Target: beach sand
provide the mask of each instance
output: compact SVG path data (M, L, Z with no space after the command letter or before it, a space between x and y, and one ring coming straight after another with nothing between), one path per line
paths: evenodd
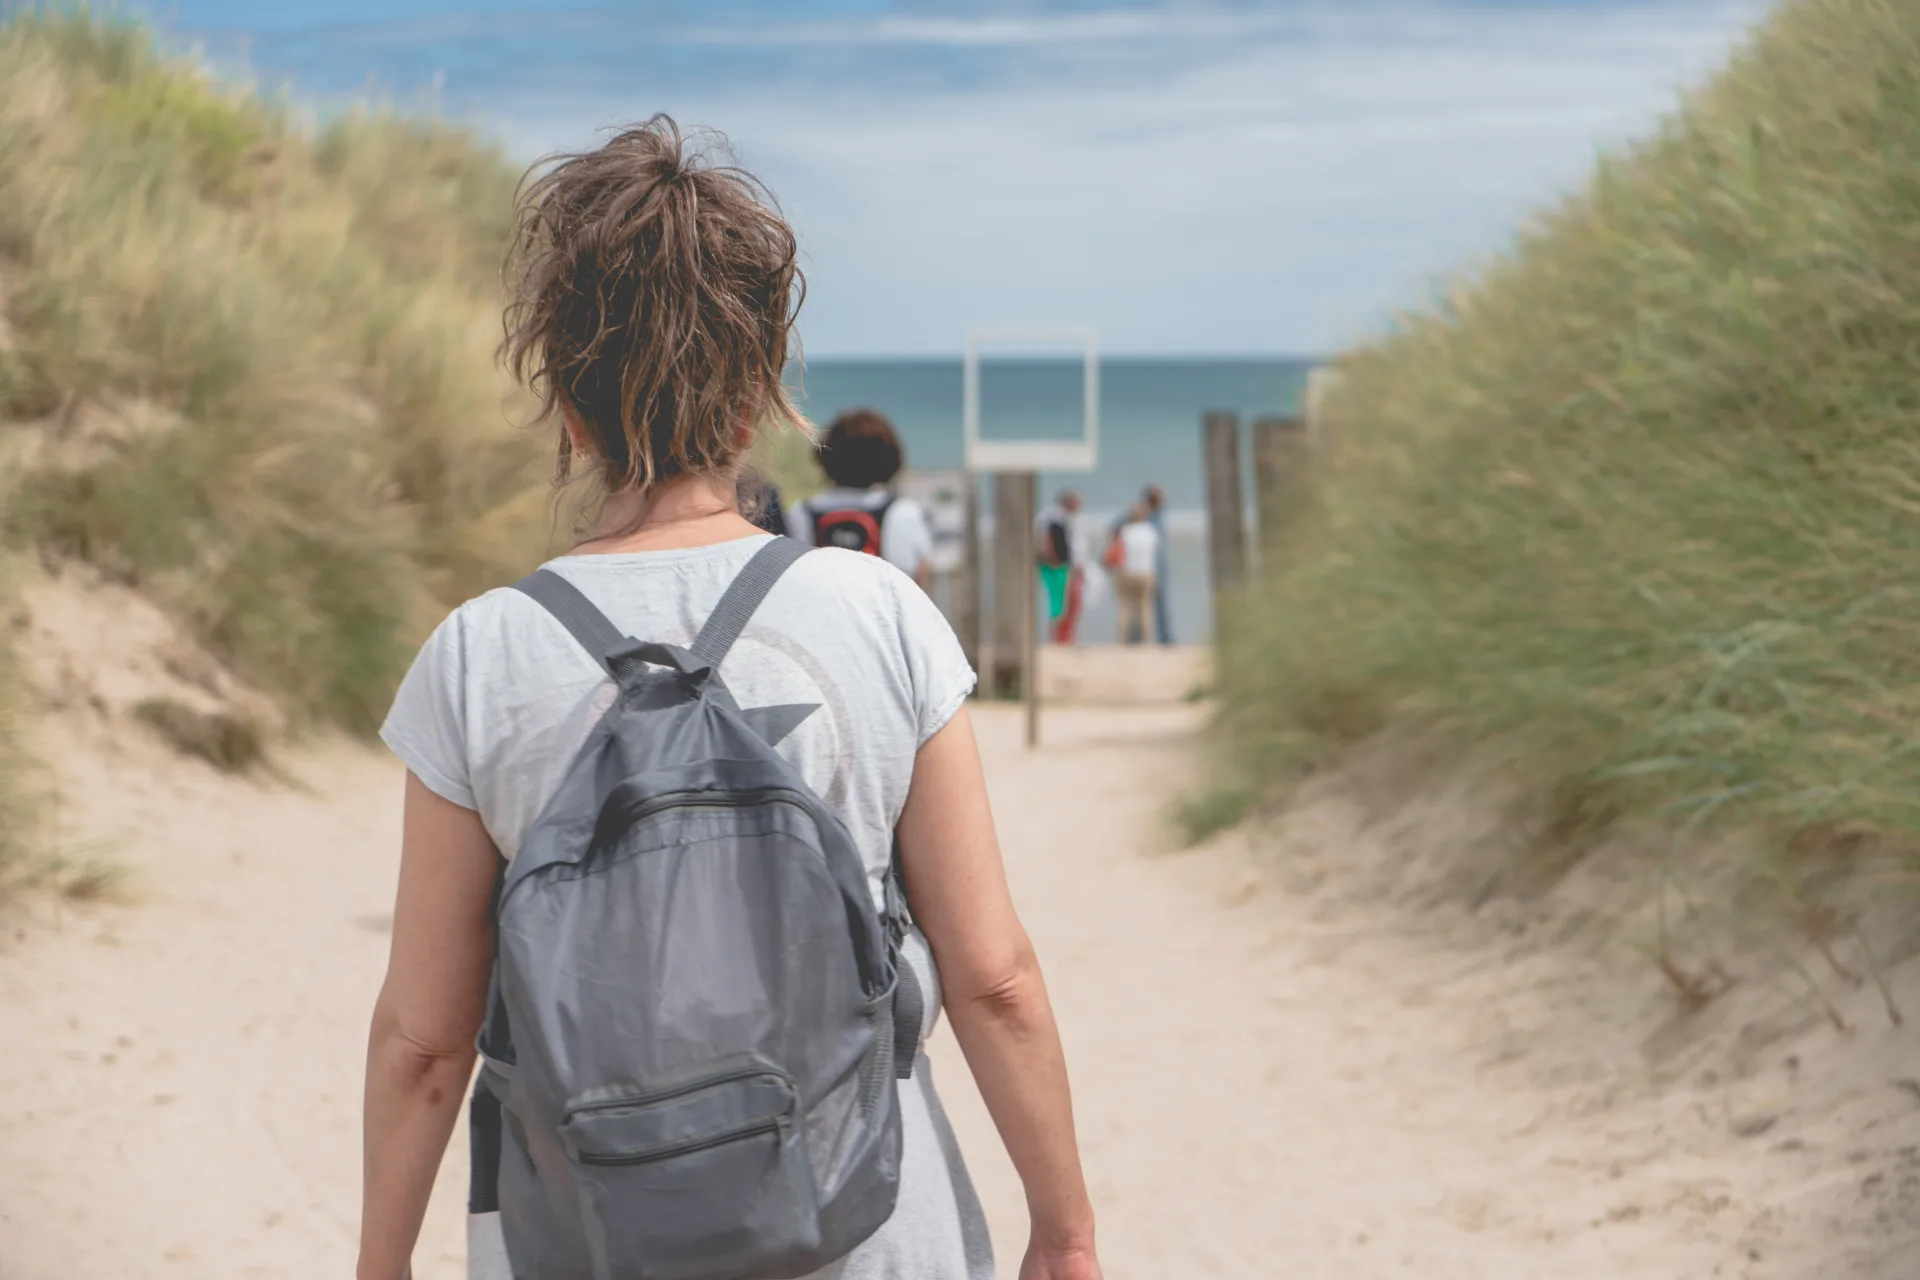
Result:
M1801 1002L1756 991L1673 1031L1672 998L1638 956L1497 936L1377 890L1396 833L1327 793L1275 824L1286 857L1236 834L1196 852L1171 852L1162 807L1195 776L1204 708L1168 700L1151 706L1050 707L1041 754L1022 748L1018 707L975 707L1015 893L1041 953L1063 1028L1108 1276L1121 1280L1216 1277L1687 1280L1708 1276L1912 1280L1920 1262L1920 1038L1874 1015L1869 991L1848 996L1846 1036ZM348 1276L357 1221L360 1080L365 1022L385 962L402 778L394 762L361 743L321 741L282 758L283 779L236 780L173 756L88 683L100 678L65 658L39 673L50 707L40 734L61 794L60 837L70 857L108 857L126 868L125 901L77 905L34 894L9 909L0 943L0 1020L11 1051L0 1091L0 1269L5 1280ZM1020 1191L943 1023L932 1052L992 1222L1005 1277L1014 1276L1025 1231ZM420 1280L463 1276L464 1137L457 1133L417 1257ZM1895 995L1920 1014L1920 964L1889 972ZM84 615L36 649L83 648Z

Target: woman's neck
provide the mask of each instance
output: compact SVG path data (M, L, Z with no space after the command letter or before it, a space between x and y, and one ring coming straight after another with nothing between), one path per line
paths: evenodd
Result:
M763 532L739 515L733 478L700 475L676 477L646 490L627 490L609 496L593 529L573 549L571 554L606 554L699 547L740 539Z

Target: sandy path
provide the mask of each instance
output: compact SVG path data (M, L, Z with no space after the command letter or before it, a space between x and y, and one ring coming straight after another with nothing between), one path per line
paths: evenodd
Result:
M1269 892L1255 892L1244 861L1230 854L1153 857L1166 840L1153 821L1156 804L1190 768L1189 712L1143 711L1050 717L1049 739L1072 760L1071 776L1025 765L1004 721L987 722L991 780L1015 887L1042 950L1063 1023L1110 1274L1116 1280L1177 1276L1447 1277L1705 1277L1726 1254L1724 1244L1630 1224L1590 1230L1590 1178L1542 1143L1516 1139L1540 1101L1502 1098L1481 1085L1470 1009L1447 1000L1420 1005L1406 991L1435 957L1397 953L1389 935L1372 956L1342 953L1337 964L1315 942L1327 932ZM957 1122L979 1165L1003 1261L1017 1259L1024 1226L1017 1189L975 1104ZM1087 788L1076 805L1049 804L1049 791L1062 781ZM945 1053L948 1077L961 1065Z
M136 739L127 758L101 760L89 750L62 771L71 796L96 783L111 799L75 822L133 869L133 905L90 909L17 927L0 960L0 1022L14 1048L0 1094L0 1276L7 1280L351 1276L358 1214L358 1109L366 1018L383 971L399 816L399 777L391 761L352 745L300 760L297 772L315 794L235 785L200 769L184 769ZM419 1255L421 1280L464 1276L459 1177L443 1177L435 1219Z
M1835 997L1853 1029L1838 1037L1800 991L1744 992L1697 1016L1675 1017L1671 995L1629 948L1577 949L1557 941L1493 942L1481 923L1393 906L1372 880L1391 882L1431 812L1405 817L1415 839L1334 796L1309 797L1280 827L1291 877L1269 872L1235 839L1211 851L1169 855L1156 810L1195 768L1195 711L1173 708L1050 714L1047 752L1037 761L1020 751L1013 716L982 717L991 787L1015 890L1043 956L1063 1025L1109 1277L1120 1280L1172 1277L1675 1280L1724 1275L1759 1280L1915 1280L1920 1267L1920 1033L1889 1026L1868 989ZM1006 1275L1025 1240L1019 1191L972 1091L949 1083L957 1123L982 1185ZM1888 977L1903 1005L1920 1005L1920 965L1910 960ZM938 1054L948 1082L965 1073L956 1048L943 1038Z
M1393 909L1256 882L1239 850L1165 856L1157 814L1193 765L1191 707L1050 711L1046 753L1019 749L1017 712L989 706L978 713L1015 890L1044 958L1063 1022L1110 1275L1120 1280L1168 1277L1684 1278L1920 1275L1904 1226L1920 1220L1920 1111L1887 1077L1920 1070L1912 1033L1861 1033L1846 1047L1849 1088L1802 1100L1767 1069L1711 1088L1643 1087L1630 1064L1583 1064L1581 1043L1514 1050L1515 1035L1547 1027L1566 960L1451 948L1403 928ZM103 841L134 870L134 904L55 913L44 902L10 925L0 952L0 1021L12 1051L0 1087L0 1277L9 1280L349 1275L356 1217L358 1080L364 1019L382 970L399 782L391 761L347 745L300 758L295 769L311 791L232 783L166 758L143 740L70 714L52 744L70 806L68 829ZM1018 1189L945 1033L935 1055L1011 1277L1024 1227ZM422 1280L460 1275L462 1170L457 1141L419 1257ZM1758 1143L1727 1128L1753 1105L1775 1106L1779 1126ZM1884 1222L1827 1208L1862 1199Z

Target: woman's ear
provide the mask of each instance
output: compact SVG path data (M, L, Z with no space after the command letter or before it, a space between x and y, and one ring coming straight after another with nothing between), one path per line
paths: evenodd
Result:
M561 406L561 414L565 431L573 452L576 456L587 457L595 456L591 446L591 438L585 425L574 407L563 402Z
M738 454L743 455L749 452L758 434L759 430L757 423L750 421L740 425L736 429L733 442L734 451Z

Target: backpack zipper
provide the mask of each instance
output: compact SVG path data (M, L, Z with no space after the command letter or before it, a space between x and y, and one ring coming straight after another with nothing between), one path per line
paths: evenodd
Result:
M650 798L629 809L621 824L622 830L643 819L674 809L737 809L767 802L782 804L800 810L807 818L812 816L799 794L788 788L765 788L739 792L681 792ZM496 920L513 892L529 880L560 868L580 869L586 867L604 848L598 827L606 822L605 809L584 852L579 856L564 862L553 862L520 879L509 879L500 893L494 909Z
M703 1138L688 1140L636 1152L611 1154L580 1152L577 1157L580 1164L601 1167L614 1167L646 1164L695 1153L731 1143L782 1131L785 1125L778 1117L743 1124Z
M788 1076L761 1065L749 1065L719 1074L701 1077L645 1093L630 1093L569 1107L563 1114L562 1123L569 1123L578 1116L598 1112L649 1106L668 1101L710 1088L751 1079L762 1078L777 1081L791 1091L794 1085Z
M749 807L763 803L779 803L806 810L798 793L788 788L760 788L744 791L710 791L678 792L652 798L633 809L628 821L636 821L664 811L680 808L703 808L724 809Z
M763 1079L779 1083L792 1097L793 1083L789 1076L761 1065L752 1065L639 1094L630 1094L568 1108L563 1115L563 1125L569 1125L578 1117L597 1113L650 1107L710 1089L749 1080ZM788 1118L787 1113L746 1121L713 1134L629 1152L608 1153L578 1152L579 1163L597 1166L617 1166L649 1163L695 1152L783 1129Z
M745 791L708 791L678 792L649 798L631 806L621 816L619 830L624 831L639 822L665 812L682 809L702 809L721 810L747 808L769 803L783 805L800 810L804 816L812 816L798 793L788 788L759 788ZM600 827L609 825L609 812L604 808L594 834L581 858L572 865L585 866L605 847Z

